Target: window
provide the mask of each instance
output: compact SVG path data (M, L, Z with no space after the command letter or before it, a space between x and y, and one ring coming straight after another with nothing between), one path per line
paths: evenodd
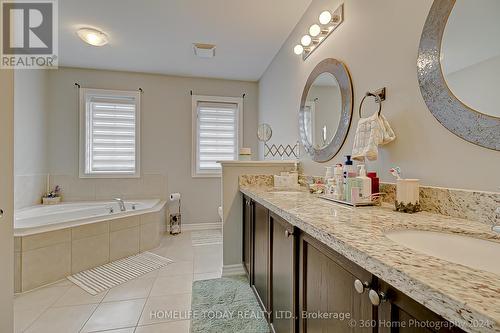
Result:
M221 165L216 161L222 161L237 160L242 141L242 118L243 98L202 96L193 96L192 102L193 116L193 140L192 177L219 177L221 173Z
M140 92L132 91L118 91L95 89L81 89L80 90L80 178L136 178L140 176Z

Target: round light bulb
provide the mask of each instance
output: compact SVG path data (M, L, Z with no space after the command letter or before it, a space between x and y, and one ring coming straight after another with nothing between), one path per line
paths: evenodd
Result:
M321 32L321 28L318 24L314 24L309 28L309 32L310 36L314 37L318 36Z
M294 53L298 55L302 54L304 50L303 46L299 44L295 46L294 49Z
M331 22L332 18L332 14L328 11L324 11L320 14L319 19L320 23L324 25L329 24Z
M307 35L304 35L301 39L301 44L304 46L309 46L311 44L312 40L311 36Z

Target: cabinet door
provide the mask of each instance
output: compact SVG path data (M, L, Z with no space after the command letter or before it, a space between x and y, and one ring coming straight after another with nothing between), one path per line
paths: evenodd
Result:
M269 276L269 246L270 238L269 240L270 228L268 210L258 203L254 203L253 240L253 268L252 272L253 276L253 287L258 296L260 302L266 312L269 312Z
M393 288L388 284L382 281L379 284L379 291L383 292L387 298L386 302L381 303L378 309L379 325L379 333L460 333L465 332L457 327L446 327L449 323L441 317L396 289Z
M271 305L272 315L270 321L275 333L291 333L296 332L296 302L297 280L296 276L297 260L296 249L297 245L294 227L287 222L271 212L270 217L271 231Z
M251 264L252 242L252 236L253 214L253 203L246 195L243 199L243 238L242 261L248 277L251 282Z
M299 322L300 332L305 333L376 332L376 312L369 299L367 293L358 294L353 286L356 279L372 284L372 276L368 273L308 235L300 234L299 283L299 310L300 318Z

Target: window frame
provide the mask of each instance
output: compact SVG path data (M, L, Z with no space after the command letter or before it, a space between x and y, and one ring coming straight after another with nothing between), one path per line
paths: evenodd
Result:
M223 103L227 103L236 104L238 109L236 113L237 119L237 133L236 138L237 142L236 147L237 151L236 154L238 157L239 150L242 146L243 142L243 97L237 97L209 96L201 95L192 95L192 147L191 170L192 178L220 178L222 173L220 172L198 172L198 146L199 142L198 133L198 103L202 102Z
M105 179L118 179L141 178L141 91L116 90L85 88L80 88L79 95L79 178L88 179L96 178ZM87 103L88 96L110 96L134 98L136 111L135 132L135 172L130 174L118 173L86 173L85 170L86 160L87 130Z

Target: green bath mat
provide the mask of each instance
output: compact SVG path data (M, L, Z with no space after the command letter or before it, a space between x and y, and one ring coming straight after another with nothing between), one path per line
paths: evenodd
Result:
M194 281L192 289L192 308L193 314L191 322L191 333L269 333L270 331L262 311L253 292L250 287L246 276L237 276L201 281Z

